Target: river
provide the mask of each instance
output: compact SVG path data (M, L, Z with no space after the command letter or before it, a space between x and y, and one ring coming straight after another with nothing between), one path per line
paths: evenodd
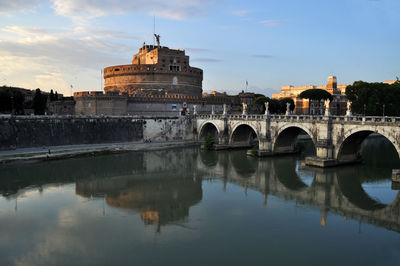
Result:
M391 170L400 167L396 152L391 144L380 138L371 138L364 141L362 153L365 164L327 169L303 167L302 160L312 149L308 142L303 143L304 152L298 155L264 158L247 157L244 150L208 152L195 148L130 153L45 162L0 166L0 265L400 265L400 195L398 190L392 189Z

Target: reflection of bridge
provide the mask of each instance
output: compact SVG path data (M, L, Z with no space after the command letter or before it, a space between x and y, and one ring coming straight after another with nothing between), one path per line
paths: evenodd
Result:
M203 196L201 178L215 178L222 179L224 183L232 183L261 192L267 201L269 194L319 209L322 217L322 223L325 224L327 215L332 212L342 216L383 227L400 232L400 192L392 203L387 205L375 201L363 190L359 176L364 177L379 176L390 177L390 170L365 170L361 167L326 169L311 169L307 172L297 169L296 158L289 156L259 159L245 156L243 151L225 152L201 152L191 149L177 149L160 151L131 153L100 157L83 158L75 160L55 161L43 164L10 165L0 169L0 194L8 199L20 196L24 192L38 189L55 184L76 183L76 193L86 197L103 197L110 206L138 211L144 223L157 225L159 230L161 226L185 220L189 216L190 208L201 201ZM309 187L298 176L307 173L314 179Z
M282 115L197 115L196 120L197 130L199 139L203 139L206 135L211 134L219 145L226 147L234 146L250 146L251 142L256 139L259 143L259 155L269 155L287 153L292 153L296 150L295 146L299 133L308 134L316 147L316 157L311 157L306 159L306 164L316 166L325 167L348 163L355 162L360 160L359 152L361 144L365 138L372 133L379 133L388 139L393 145L400 155L400 128L399 126L400 118L390 117L360 117L344 116L340 117L330 116Z
M364 174L369 176L371 170L362 172L359 168L345 168L326 170L319 170L311 169L307 172L313 176L312 185L308 186L299 178L299 174L304 174L304 170L296 170L296 157L281 157L259 160L251 157L245 158L242 153L235 152L233 153L223 153L211 154L203 153L203 157L198 162L198 168L206 172L206 175L211 177L216 176L224 178L224 187L227 182L237 184L245 188L253 189L262 192L266 202L268 195L272 195L306 205L313 206L321 210L321 224L325 226L328 212L332 212L341 216L345 219L349 218L383 227L400 232L400 191L390 205L383 204L371 198L364 190L358 177ZM390 172L386 173L390 177Z

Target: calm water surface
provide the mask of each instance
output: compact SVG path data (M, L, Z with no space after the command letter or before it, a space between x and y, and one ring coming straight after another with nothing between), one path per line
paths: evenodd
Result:
M0 165L0 265L266 265L400 265L400 193L391 188L391 169L400 167L392 146L384 141L372 139L364 147L365 164L324 170L301 166L302 156L290 156L259 159L245 156L245 151L204 152L193 148L163 151L143 152L19 165Z

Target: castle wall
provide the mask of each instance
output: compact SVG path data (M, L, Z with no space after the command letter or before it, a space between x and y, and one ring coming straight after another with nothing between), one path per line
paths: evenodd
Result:
M184 109L183 103L172 103L164 102L166 103L158 102L143 103L137 102L128 102L127 112L131 115L153 115L158 116L162 115L173 116L180 116L180 111ZM212 105L208 104L204 104L198 103L199 104L190 103L185 106L189 112L189 114L193 114L194 105L196 105L196 109L198 114L205 113L211 113L212 109ZM223 111L223 104L214 104L214 112L220 115ZM228 113L231 107L227 106Z
M125 92L129 94L133 94L137 91L141 92L152 91L157 93L161 90L170 94L194 96L201 96L202 90L202 72L200 69L190 68L190 70L182 71L172 71L152 65L142 66L131 66L127 65L126 67L120 66L106 68L104 74L105 86L104 91L108 92L112 91Z
M98 96L93 97L93 96L76 97L75 99L76 103L75 108L75 114L80 115L127 115L127 97L121 96L110 96L104 95Z

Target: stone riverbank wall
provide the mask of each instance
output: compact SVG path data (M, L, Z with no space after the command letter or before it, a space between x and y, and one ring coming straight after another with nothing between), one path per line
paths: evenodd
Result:
M12 116L0 116L0 150L23 148L65 145L92 144L140 141L144 139L151 139L152 141L179 140L192 140L193 136L192 121L190 117L154 117L148 118L144 117L124 116Z

